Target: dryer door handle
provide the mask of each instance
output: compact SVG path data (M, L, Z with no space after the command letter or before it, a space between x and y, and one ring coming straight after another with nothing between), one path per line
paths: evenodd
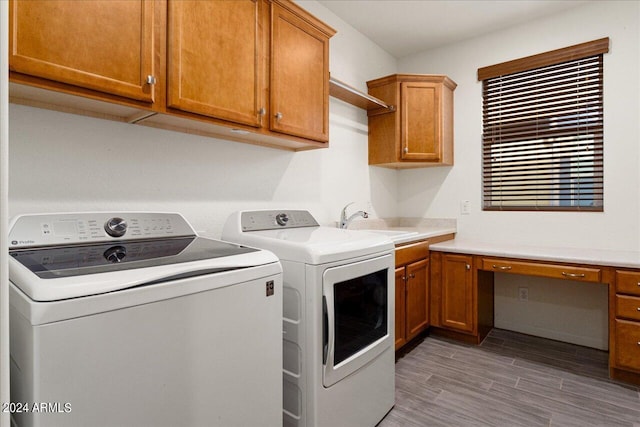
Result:
M323 294L322 300L323 318L323 327L322 331L323 341L323 365L326 365L327 358L328 352L328 330L329 324L328 320L327 303L326 298Z

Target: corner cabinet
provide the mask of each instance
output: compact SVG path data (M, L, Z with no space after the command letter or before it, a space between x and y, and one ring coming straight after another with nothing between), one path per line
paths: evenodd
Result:
M11 0L10 7L10 80L13 84L9 101L214 137L294 150L326 147L328 142L329 40L335 31L289 0L240 0L234 1L150 0L73 2L54 0ZM78 101L78 96L90 99L95 102ZM44 91L26 90L24 86L34 87ZM50 91L66 95L53 96Z
M446 76L433 75L397 74L366 82L369 94L397 107L393 112L382 108L368 110L369 132L369 164L393 168L411 168L431 166L446 166L453 165L453 93L457 85Z
M396 247L395 293L396 297L395 336L395 349L397 350L417 336L429 326L429 281L428 277L429 265L429 256L428 241L422 241Z

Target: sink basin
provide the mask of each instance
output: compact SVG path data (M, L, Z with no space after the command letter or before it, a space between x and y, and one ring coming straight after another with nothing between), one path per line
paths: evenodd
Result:
M418 233L417 231L403 230L399 230L377 229L364 229L360 230L366 232L379 234L387 236L394 241L400 240L413 235L417 235Z

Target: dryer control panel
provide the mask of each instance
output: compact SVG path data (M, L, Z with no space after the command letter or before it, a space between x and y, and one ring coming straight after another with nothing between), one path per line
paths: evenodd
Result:
M9 249L57 245L62 245L128 240L191 236L197 234L180 214L174 213L126 212L104 212L102 213L68 213L23 215L16 218L10 228L9 239Z
M314 227L319 226L318 222L314 219L310 212L305 210L260 210L258 211L245 211L241 213L241 226L243 232L265 230L289 228Z

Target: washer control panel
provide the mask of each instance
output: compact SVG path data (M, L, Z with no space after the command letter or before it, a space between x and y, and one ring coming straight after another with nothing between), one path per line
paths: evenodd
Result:
M245 211L241 213L241 227L243 232L265 230L289 228L312 227L319 225L310 212L303 210L263 210L261 211Z
M19 216L14 220L9 233L9 248L25 248L38 246L61 245L88 243L119 240L127 240L169 237L192 236L196 234L192 228L180 214L172 213L126 212L118 213L71 213L49 214L32 214Z

